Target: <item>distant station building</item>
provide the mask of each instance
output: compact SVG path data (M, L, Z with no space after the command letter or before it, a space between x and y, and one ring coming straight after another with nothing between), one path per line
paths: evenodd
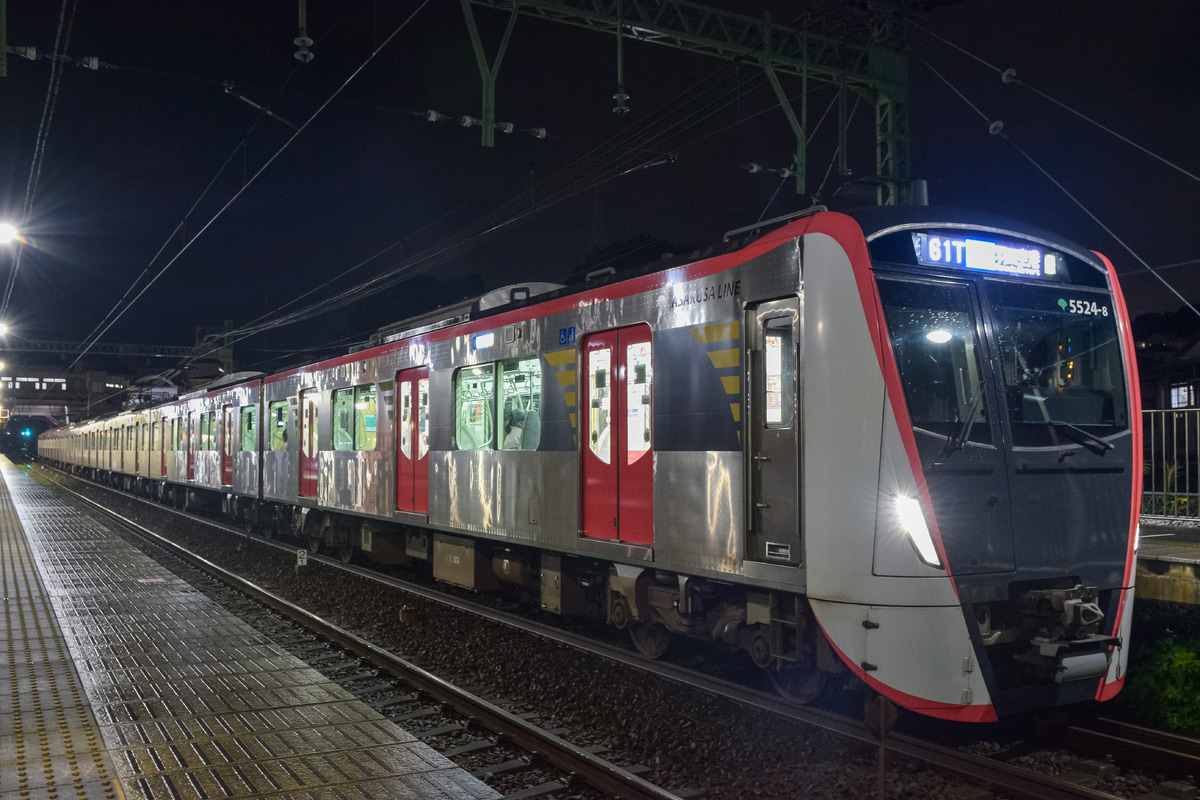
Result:
M29 445L42 432L53 427L99 417L126 409L161 403L234 371L232 350L222 332L199 329L196 344L190 347L98 343L80 358L83 347L80 343L25 340L10 335L0 343L0 450L11 453Z

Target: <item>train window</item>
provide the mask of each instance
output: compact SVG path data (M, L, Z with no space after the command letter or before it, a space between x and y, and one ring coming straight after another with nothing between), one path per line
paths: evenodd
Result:
M411 380L400 381L400 392L399 415L400 419L399 434L399 447L404 458L411 459L412 455L411 441L412 386Z
M243 451L257 451L256 406L246 406L241 408L240 413L240 449Z
M202 451L216 451L216 445L214 417L214 412L203 412L200 417L200 445L199 449Z
M377 396L377 389L374 383L354 387L354 449L360 451L372 451L376 448L377 422L376 408Z
M495 364L485 364L461 369L455 374L455 442L458 450L495 449L495 419L494 415L495 379Z
M981 374L980 349L971 312L968 286L895 280L880 276L877 282L883 304L893 351L901 376L910 419L914 427L963 442L989 444L992 440Z
M417 444L418 450L417 455L418 459L424 458L429 449L428 438L429 385L429 379L425 377L418 381L418 393Z
M612 351L608 349L596 349L588 352L588 372L590 407L590 436L589 447L598 460L605 464L611 463L611 446L610 427L611 399L608 386L610 382L608 378L611 372Z
M333 397L333 450L354 450L353 430L354 394L353 389L348 388L335 391Z
M500 364L500 389L498 397L498 408L503 427L502 448L508 450L535 450L540 440L541 361L537 358L507 360Z
M1109 435L1129 428L1128 403L1121 347L1111 295L1050 287L988 282L987 295L993 305L1005 390L1006 404L1013 431L1013 442L1019 446L1046 446L1077 443L1080 436Z
M287 449L288 434L287 430L288 412L288 400L277 400L270 403L268 407L268 413L270 429L270 440L269 445L271 451L282 451Z
M629 464L636 462L651 448L651 393L652 385L651 342L636 342L627 346L625 366L626 372L626 407L624 413L627 435L627 460Z
M150 432L150 436L148 450L153 451L158 450L158 445L160 438L161 422L155 422L151 425Z
M796 404L795 356L796 344L793 329L793 315L769 317L762 320L764 351L764 424L766 428L789 428L793 427Z

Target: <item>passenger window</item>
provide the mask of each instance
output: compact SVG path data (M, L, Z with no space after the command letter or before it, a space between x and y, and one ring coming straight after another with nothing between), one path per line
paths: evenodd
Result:
M201 414L200 423L200 445L199 449L202 451L215 451L215 433L213 423L214 414L211 412L205 412Z
M373 451L376 446L376 406L377 392L375 384L367 384L354 388L354 414L355 418L354 433L354 449L360 451Z
M240 409L240 439L242 451L253 451L257 449L256 414L256 406L247 406Z
M400 382L400 392L399 415L400 419L399 432L399 442L400 450L404 458L411 459L411 439L412 383L411 379Z
M347 388L334 391L333 426L333 449L341 451L354 449L353 432L353 389Z
M796 387L794 363L795 349L792 315L767 318L762 321L764 349L764 419L765 427L775 429L792 427L794 422Z
M506 450L535 450L540 441L541 363L538 358L503 361L500 366L501 373L499 407L503 428L502 448Z
M455 438L457 449L466 450L495 449L494 388L495 364L487 364L458 370L455 379L455 399L456 411Z
M429 378L421 378L418 382L418 391L417 446L418 450L417 455L418 459L424 458L429 450L428 437L429 382Z
M287 438L288 404L287 400L278 400L270 403L268 407L268 413L270 428L270 441L269 445L271 451L282 451L287 449Z

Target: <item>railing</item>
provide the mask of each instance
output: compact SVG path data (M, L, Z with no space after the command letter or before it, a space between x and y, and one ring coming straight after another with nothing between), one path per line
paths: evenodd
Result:
M1141 509L1142 515L1184 518L1200 518L1200 409L1143 410L1143 491Z

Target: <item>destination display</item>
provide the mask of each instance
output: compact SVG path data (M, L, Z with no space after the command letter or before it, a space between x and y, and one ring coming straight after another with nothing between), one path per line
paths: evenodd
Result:
M922 232L912 234L917 262L921 265L963 268L1031 278L1055 278L1059 271L1059 259L1057 255L1027 244L1007 244L971 236L956 236Z

